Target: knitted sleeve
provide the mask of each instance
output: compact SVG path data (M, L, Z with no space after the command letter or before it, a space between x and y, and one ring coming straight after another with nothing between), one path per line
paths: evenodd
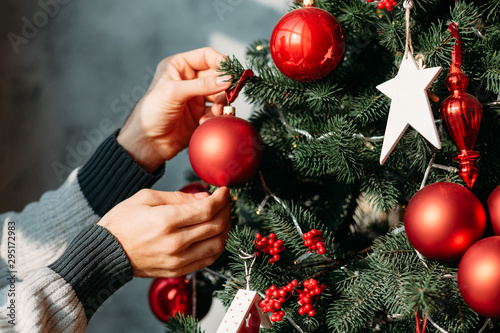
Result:
M91 225L80 232L59 259L48 267L41 268L21 284L15 281L15 273L12 273L9 285L0 291L2 303L0 310L0 332L46 333L75 333L84 332L90 319L99 306L110 296L125 284L132 279L132 269L126 255L118 241L106 229L96 225Z
M71 315L76 323L86 323L97 306L103 302L97 301L89 307L91 300L104 298L105 291L99 296L94 295L91 286L98 281L108 281L110 269L99 255L102 249L94 243L86 243L95 239L110 239L117 243L116 239L106 231L95 225L103 215L115 205L143 188L149 187L161 177L164 171L163 166L153 174L148 174L133 161L127 153L116 141L116 135L112 135L103 142L88 162L80 169L74 170L63 185L59 189L45 193L38 202L30 203L21 213L11 212L0 215L0 313L0 331L4 333L4 328L18 330L23 327L25 318L35 318L37 330L25 330L31 332L45 331L40 327L60 327L49 332L79 332L80 328L68 323L69 330L54 322L61 318L61 314ZM13 299L9 294L12 286L16 287L14 292L18 325L3 326L8 320L9 306ZM126 256L121 248L114 246L111 252L115 256ZM76 271L83 271L90 279L83 279ZM77 250L68 245L74 238ZM81 262L83 266L72 266L75 260ZM120 272L113 272L113 276L120 276ZM90 294L82 294L82 290L87 290ZM107 290L98 284L100 290ZM46 267L55 261L54 266ZM78 257L77 253L84 253Z
M143 188L150 187L163 175L164 167L159 168L153 175L149 174L139 167L121 146L117 143L115 134L107 138L99 147L87 163L80 169L74 170L62 186L56 190L45 193L38 202L29 203L21 213L10 212L0 215L0 288L6 284L9 255L9 240L11 245L15 247L15 265L18 279L23 280L40 268L48 265L60 257L72 239L84 228L96 223L115 205ZM9 239L9 226L15 229L13 233L14 237Z

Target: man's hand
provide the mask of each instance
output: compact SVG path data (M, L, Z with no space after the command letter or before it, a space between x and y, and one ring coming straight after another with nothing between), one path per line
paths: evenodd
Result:
M117 141L146 171L152 172L158 168L161 164L175 156L189 144L190 137L203 118L222 114L223 107L226 102L224 91L230 86L229 77L219 77L215 69L225 56L210 48L204 48L174 55L163 60L158 66L154 79L145 96L140 100L118 136ZM211 107L206 105L212 103Z
M151 190L143 190L119 204L105 215L98 224L106 228L118 239L129 259L136 277L174 277L184 275L212 264L224 250L227 237L231 227L230 216L229 190L225 187L217 189L211 196L206 193L189 194L180 192L163 192Z

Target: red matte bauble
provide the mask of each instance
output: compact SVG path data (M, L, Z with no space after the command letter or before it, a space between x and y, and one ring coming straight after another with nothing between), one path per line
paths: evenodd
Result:
M201 181L194 181L182 187L179 191L181 192L194 194L195 193L204 192L208 192L209 190L209 186L205 183Z
M445 262L451 262L459 259L467 249L483 235L486 225L486 213L479 199L467 188L458 184L444 182L440 182L426 186L415 194L408 204L404 218L404 224L408 239L414 248L424 256L430 259Z
M344 56L346 46L345 37L340 24L336 18L326 11L312 6L308 6L294 10L284 15L277 23L272 33L270 43L270 49L273 60L278 69L286 76L297 81L308 82L320 79L331 73L341 62Z
M482 316L489 318L500 319L500 236L494 236L480 240L469 248L463 256L459 264L457 277L459 290L464 300L469 307Z
M171 317L178 313L190 315L192 311L192 287L190 281L183 277L176 278L162 278L154 279L150 287L148 297L150 308L157 319L163 322L168 322Z
M489 216L495 235L500 235L500 186L498 186L490 195L487 201L488 210Z
M479 131L482 114L482 107L479 101L473 96L467 93L468 79L458 68L452 68L452 72L448 76L446 80L447 89L453 93L443 101L441 108L441 116L447 127L450 135L460 151L460 154L455 158L460 164L459 174L469 188L472 188L476 180L478 173L478 169L475 163L476 158L480 156L478 152L473 151L474 145Z
M189 157L191 165L195 173L205 182L217 186L227 186L231 187L243 185L255 177L259 170L263 155L264 145L261 137L257 129L246 120L234 116L226 115L210 118L196 129L191 138L189 146Z

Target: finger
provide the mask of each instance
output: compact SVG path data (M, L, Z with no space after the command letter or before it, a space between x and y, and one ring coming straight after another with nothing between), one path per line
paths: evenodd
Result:
M224 106L227 105L227 98L225 93L221 93L216 96L214 103L213 103L211 112L215 115L217 116L222 115Z
M213 104L210 106L205 107L204 113L200 118L199 123L200 125L206 121L207 120L216 116L219 116L223 114L223 109L226 104L227 106L227 99L225 94L223 93L219 93L221 94L216 95L214 99L213 100Z
M226 187L222 187L217 189L214 193L205 199L189 202L185 204L179 205L157 206L153 208L158 216L164 216L171 221L169 228L181 228L205 222L211 220L218 212L224 208L228 201L229 195L229 189Z
M153 207L157 206L174 205L181 205L186 204L204 199L208 197L208 194L202 192L193 194L176 191L174 192L165 192L146 189L140 191L133 196L134 199L143 204Z
M227 56L209 47L205 47L182 53L178 54L179 58L185 62L193 69L198 71L202 70L211 69L216 69L221 61ZM171 60L176 61L176 58Z
M178 231L181 238L185 240L186 246L217 236L224 233L227 229L228 225L230 226L231 223L230 218L230 211L231 207L228 201L224 208L223 208L210 220L206 222L188 226L182 228Z
M228 81L231 77L220 77L216 75L204 77L190 80L170 81L168 83L167 89L165 89L166 99L179 103L184 103L185 101L197 96L208 96L217 94L229 88L230 84Z
M186 274L203 268L212 265L219 256L224 252L227 238L221 236L219 237L215 237L205 241L194 244L186 251L186 259L184 267L179 269Z

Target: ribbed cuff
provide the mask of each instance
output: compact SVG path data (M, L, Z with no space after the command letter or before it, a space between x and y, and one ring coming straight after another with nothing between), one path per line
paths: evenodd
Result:
M106 229L98 225L92 225L79 233L59 259L48 267L62 277L67 283L71 285L84 309L88 322L99 307L110 296L133 278L133 270L128 259L126 254L117 239Z
M150 187L163 176L165 169L164 164L160 167L152 174L148 173L138 165L135 162L125 150L116 141L117 132L110 136L101 144L88 162L79 170L78 179L81 189L89 204L97 215L102 217L112 208L117 204L129 197L141 189Z

